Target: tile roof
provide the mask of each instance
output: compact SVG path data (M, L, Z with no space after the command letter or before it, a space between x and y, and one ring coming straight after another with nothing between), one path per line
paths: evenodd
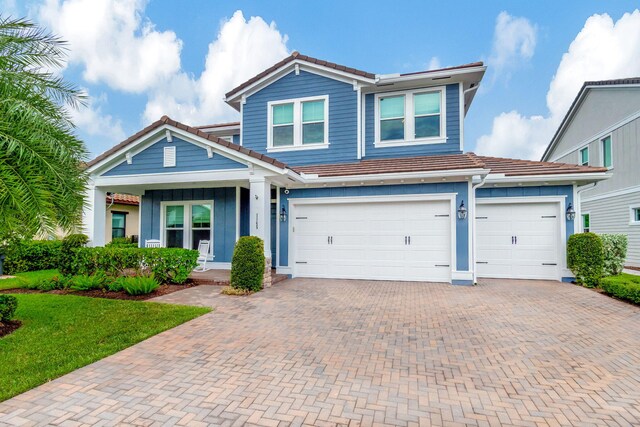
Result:
M197 128L186 125L171 119L165 115L160 119L103 153L87 163L87 168L94 165L127 146L144 135L166 124L180 129L215 143L249 156L256 159L280 168L286 168L285 164L275 159L238 145L204 132Z
M362 175L384 173L428 172L433 171L440 171L462 169L483 169L484 165L473 154L458 154L454 155L442 155L384 159L364 160L353 163L318 165L294 167L293 169L299 173L312 174L316 174L322 177L328 177Z
M593 173L606 172L607 168L600 167L584 166L563 163L513 159L483 156L476 156L492 173L501 174L508 176L543 175Z
M232 127L239 126L241 122L229 122L225 123L219 123L207 125L203 125L195 126L195 128L200 129L216 128L221 127Z
M375 74L353 68L322 60L305 55L303 55L296 51L295 50L292 54L270 67L243 83L226 93L225 97L228 98L233 95L280 68L281 67L297 59L306 62L319 65L358 76L373 79L375 78Z
M115 193L110 196L108 194L107 198L107 204L111 204L112 199L114 204L137 205L139 205L139 197L137 196L125 194Z

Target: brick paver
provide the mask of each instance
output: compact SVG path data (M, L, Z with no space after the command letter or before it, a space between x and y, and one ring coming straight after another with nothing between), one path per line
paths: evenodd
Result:
M488 281L476 287L457 287L439 284L292 279L248 298L220 296L219 288L202 286L161 297L163 301L212 305L216 311L0 404L0 424L5 425L214 425L460 425L634 425L640 417L640 309L572 285L549 282Z

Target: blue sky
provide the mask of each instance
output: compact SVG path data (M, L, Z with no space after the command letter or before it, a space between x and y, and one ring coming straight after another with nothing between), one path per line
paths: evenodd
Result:
M406 72L483 60L490 66L466 120L465 149L486 154L535 158L546 143L584 79L600 79L640 75L640 19L640 12L633 13L638 4L632 1L440 2L413 1L388 3L331 1L313 2L220 1L64 0L20 1L0 0L3 13L27 15L70 41L70 61L63 76L87 90L93 102L87 110L75 114L79 133L95 156L164 113L194 125L234 119L234 110L221 104L219 95L293 50L376 73ZM556 75L555 89L549 89Z

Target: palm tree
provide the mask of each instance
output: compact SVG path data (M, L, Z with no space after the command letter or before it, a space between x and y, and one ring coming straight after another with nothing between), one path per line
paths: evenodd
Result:
M84 97L76 87L64 81L55 71L61 69L66 51L66 43L27 20L0 17L0 236L16 233L23 237L31 237L40 231L51 232L57 227L69 229L78 224L81 216L86 180L83 167L87 152L83 143L75 136L68 110L84 103Z

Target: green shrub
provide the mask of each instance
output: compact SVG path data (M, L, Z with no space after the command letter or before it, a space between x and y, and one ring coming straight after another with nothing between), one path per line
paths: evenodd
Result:
M120 276L111 281L107 283L107 289L112 292L119 292L124 290L124 289L123 285L127 278L128 277Z
M159 283L155 278L153 274L149 276L144 276L124 277L122 281L122 287L127 294L131 295L145 295L150 293L154 291L159 287Z
M604 257L602 239L596 234L590 232L571 235L567 244L567 260L568 266L575 276L578 283L586 287L597 287L603 275Z
M77 291L86 291L98 289L105 289L107 285L108 278L104 271L98 271L92 275L82 275L74 276L71 280L71 284L70 288Z
M606 277L601 280L601 287L604 292L614 297L632 302L636 304L640 304L640 276L636 276L628 274L621 274L621 275Z
M57 276L57 275L50 278L44 277L36 279L32 281L27 282L25 287L29 289L34 289L43 291L47 292L53 290L62 290L69 289L72 283L71 278L63 276Z
M97 247L95 248L80 248L75 250L71 271L73 275L90 275L99 270L103 270L111 276L121 276L127 270L147 271L154 274L155 278L161 283L172 283L181 284L185 282L192 271L197 265L198 251L178 248L137 248Z
M264 245L263 240L255 236L243 236L237 242L233 253L230 283L233 288L254 292L262 289L262 284L265 268Z
M73 275L73 264L75 257L75 251L79 248L85 246L88 241L88 236L81 234L72 234L65 237L62 241L58 268L63 275Z
M137 243L133 243L132 239L129 237L121 237L119 238L113 238L110 242L105 245L105 247L130 248L135 248L139 247Z
M622 273L627 254L627 236L623 234L601 234L600 236L602 240L604 257L604 267L603 276L614 276Z
M14 274L22 272L53 269L58 267L61 251L61 241L55 240L13 240L8 244L4 250L6 257L3 264L3 269L5 274Z
M12 319L14 315L17 308L18 302L16 297L9 295L0 295L0 324L8 321Z
M251 294L254 292L247 290L241 289L237 289L231 286L226 286L221 289L221 294L233 296L246 296Z

